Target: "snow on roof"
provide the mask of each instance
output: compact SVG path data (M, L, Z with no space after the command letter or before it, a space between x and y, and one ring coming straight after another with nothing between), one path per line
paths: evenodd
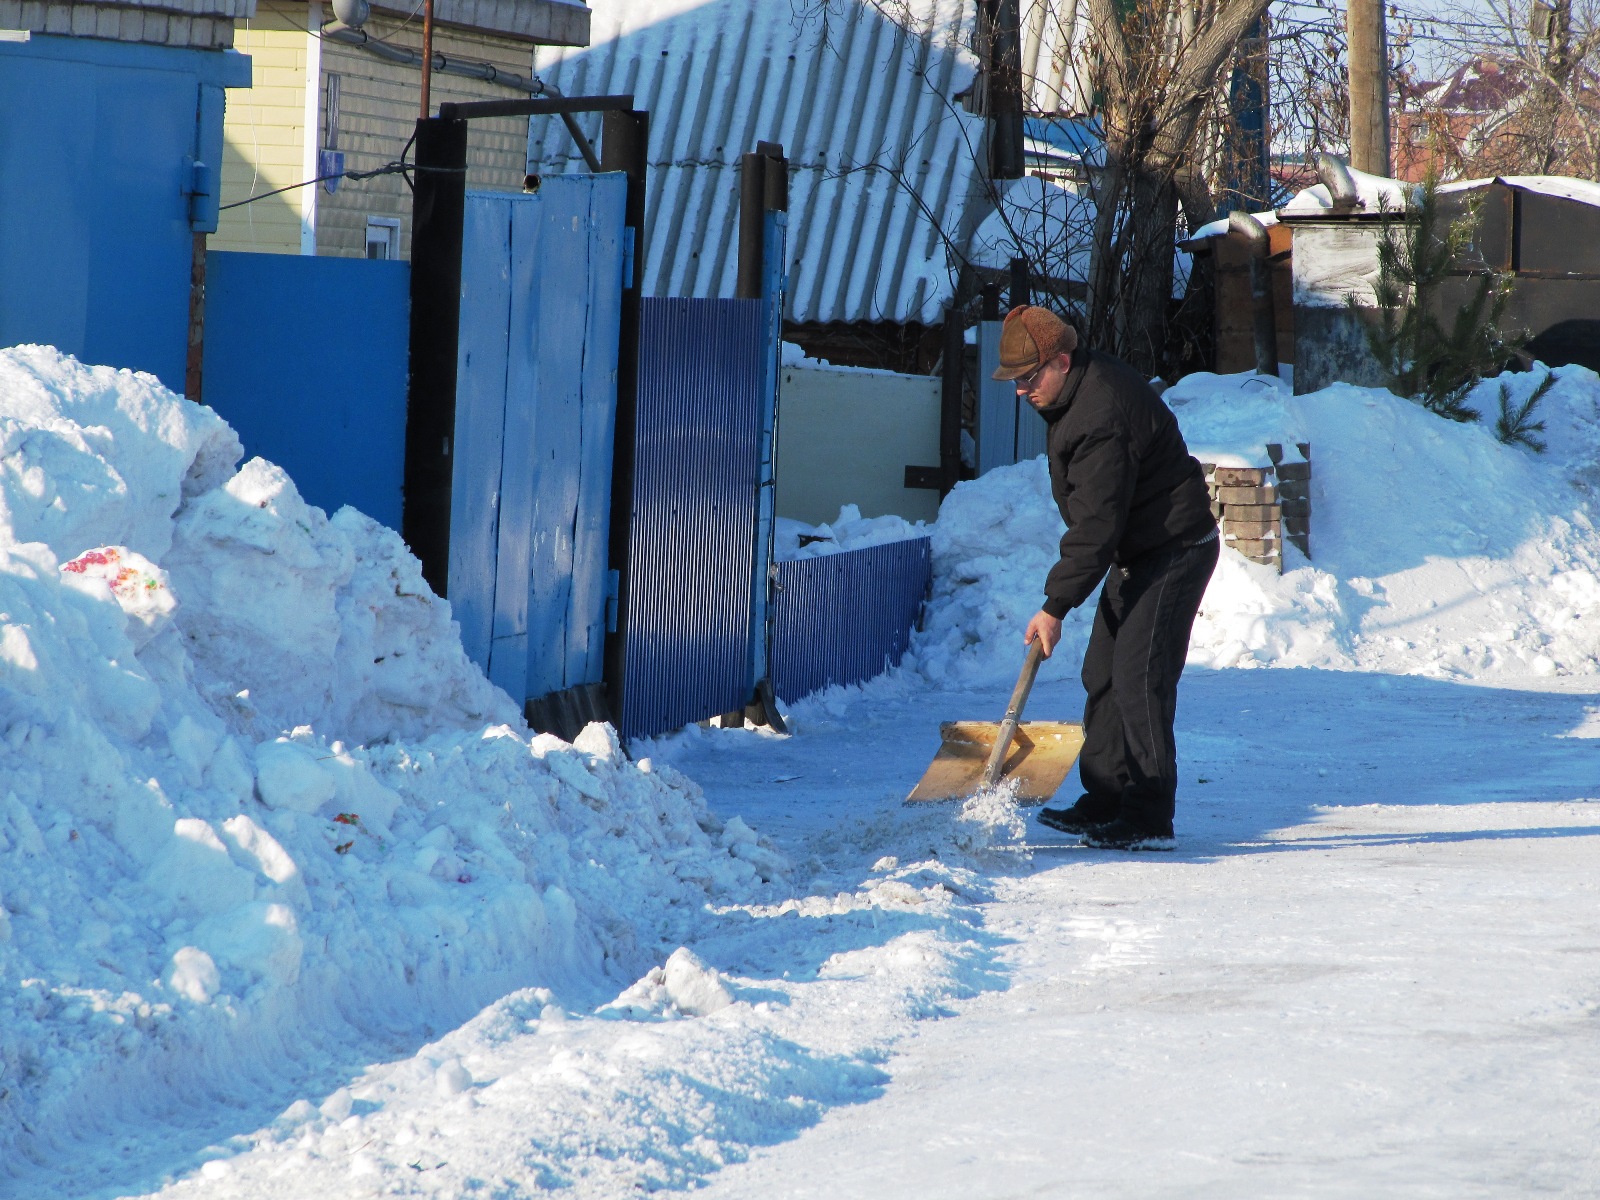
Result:
M1223 217L1203 225L1193 232L1187 240L1193 242L1225 235L1229 228L1229 217ZM1268 211L1250 214L1264 226L1270 226L1279 223L1277 213L1269 209Z
M650 111L644 289L654 296L732 296L736 279L739 158L763 140L781 143L790 160L789 285L786 316L797 321L937 321L954 288L945 232L959 249L986 203L980 165L984 122L952 101L974 78L965 0L908 0L921 32L907 37L865 0L848 0L826 20L797 20L789 4L743 0L594 0L589 49L537 48L534 70L568 95L634 93L636 106ZM586 169L560 122L538 119L530 129L529 170L546 174ZM581 118L589 136L598 138L599 118Z
M1024 256L1038 262L1043 255L1045 272L1053 278L1086 280L1095 207L1088 195L1033 177L1010 181L1005 187L1000 206L983 221L970 239L968 257L975 265L1003 270L1013 257Z
M1475 189L1497 182L1514 188L1600 207L1600 183L1582 179L1562 176L1498 176L1491 179L1485 178L1455 182L1440 187L1439 192L1451 192Z
M1357 190L1357 212L1378 213L1383 206L1395 211L1404 207L1407 188L1416 185L1350 168L1350 173ZM1298 193L1277 212L1283 216L1315 216L1332 210L1332 197L1327 187L1320 183Z

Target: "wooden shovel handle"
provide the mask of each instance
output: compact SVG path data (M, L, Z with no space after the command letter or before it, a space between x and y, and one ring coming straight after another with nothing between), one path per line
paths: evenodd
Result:
M1022 669L997 735L993 749L986 765L982 781L982 787L993 787L998 781L1007 755L1044 654L1042 639L1035 639L1029 646Z

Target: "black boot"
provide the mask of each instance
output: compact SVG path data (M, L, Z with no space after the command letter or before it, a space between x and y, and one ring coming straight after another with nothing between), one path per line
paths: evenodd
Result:
M1084 845L1095 848L1134 851L1170 851L1176 847L1173 829L1170 820L1158 828L1135 823L1122 817L1108 823L1097 826L1085 832L1083 840Z
M1047 827L1070 834L1082 835L1115 819L1120 808L1120 800L1106 800L1085 794L1075 803L1067 809L1041 809L1038 814L1038 821Z

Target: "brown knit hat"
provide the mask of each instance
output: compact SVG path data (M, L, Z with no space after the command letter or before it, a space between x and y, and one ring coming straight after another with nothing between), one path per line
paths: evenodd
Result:
M1004 320L999 347L999 365L991 377L996 380L1010 381L1032 374L1047 360L1060 353L1072 353L1078 342L1076 331L1047 309L1038 306L1022 305L1010 310Z

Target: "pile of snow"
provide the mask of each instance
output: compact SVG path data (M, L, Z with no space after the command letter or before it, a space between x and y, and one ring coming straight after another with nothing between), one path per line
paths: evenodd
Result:
M909 522L893 513L865 519L856 504L845 504L833 522L813 526L791 518L777 518L774 527L774 557L780 561L818 557L928 536L930 529L922 522Z
M1276 446L1282 462L1305 462L1300 446L1308 441L1307 427L1300 418L1298 406L1284 401L1288 386L1279 379L1253 374L1218 377L1204 373L1190 376L1163 395L1168 404L1177 413L1190 453L1201 462L1223 467L1260 468L1274 465L1268 446ZM1209 401L1200 407L1191 407L1195 395L1203 395Z
M1191 642L1190 663L1213 667L1302 666L1469 678L1600 672L1600 539L1593 506L1600 479L1600 378L1582 366L1555 370L1556 383L1539 407L1548 453L1498 442L1489 424L1453 424L1385 391L1341 384L1297 398L1281 382L1255 376L1191 375L1165 393L1192 449L1209 462L1261 463L1266 443L1310 443L1313 471L1310 561L1289 545L1282 574L1226 550L1210 585ZM934 594L907 661L908 670L947 684L997 683L1015 675L1022 630L1043 599L1042 586L1062 531L1043 458L1001 469L951 491L933 528ZM1518 403L1544 378L1542 369L1480 384L1468 401L1486 414L1498 413L1500 386ZM1074 660L1088 640L1093 601L1066 618L1063 650Z
M45 347L0 350L0 1077L0 1155L13 1173L52 1156L54 1139L90 1138L140 1107L200 1102L228 1079L283 1079L286 1046L359 1047L464 1019L507 991L539 983L591 1007L668 956L711 897L750 897L786 866L742 821L722 826L686 777L625 759L609 727L593 725L572 744L526 732L516 706L465 658L447 604L432 595L399 537L349 508L329 517L304 503L283 471L257 458L235 471L240 442L218 415L170 393L148 376L84 366ZM663 978L676 1005L707 1008L715 991L677 964Z

